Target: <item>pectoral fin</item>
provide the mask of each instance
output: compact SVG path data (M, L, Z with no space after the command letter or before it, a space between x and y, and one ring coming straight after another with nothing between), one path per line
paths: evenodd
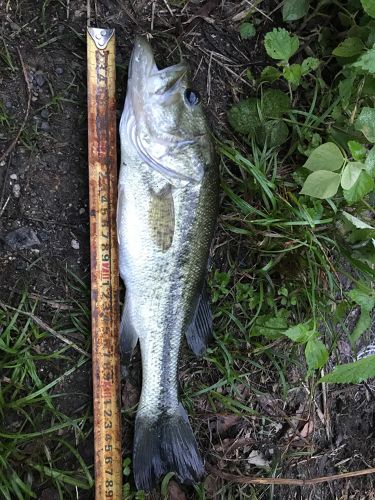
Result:
M205 287L199 298L196 309L191 322L186 333L186 338L189 346L197 357L201 357L204 353L208 345L209 340L212 338L212 315L209 301L209 297Z
M168 250L172 244L175 224L175 217L174 202L172 194L172 186L169 184L157 193L153 193L150 204L149 215L149 222L152 239L157 247L164 252Z

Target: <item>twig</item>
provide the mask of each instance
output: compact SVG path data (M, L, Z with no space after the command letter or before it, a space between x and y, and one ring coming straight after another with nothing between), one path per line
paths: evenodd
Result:
M223 472L209 464L205 464L208 471L218 477L231 481L243 484L259 484L286 485L307 486L340 480L355 477L367 475L375 473L375 468L371 468L367 469L328 476L324 476L310 479L275 478L249 477L244 477Z
M0 218L1 218L8 204L10 199L10 194L1 209L1 205L3 201L3 196L1 196L0 201ZM4 186L5 188L5 179L4 181ZM4 188L3 190L4 193Z
M44 330L68 345L74 349L81 354L87 357L90 357L90 354L73 342L65 337L61 334L53 329L47 324L42 320L33 314L26 311L21 310L5 304L0 301L0 306L5 309L11 309L9 310L17 311L27 316Z
M0 162L4 160L15 147L24 128L28 119L29 114L31 105L31 88L26 69L20 50L17 48L18 53L23 71L24 77L27 87L28 95L28 99L26 112L23 120L17 134L15 138L5 151L0 158Z
M91 24L91 1L89 0L87 0L86 5L86 12L87 22L87 26L90 26Z

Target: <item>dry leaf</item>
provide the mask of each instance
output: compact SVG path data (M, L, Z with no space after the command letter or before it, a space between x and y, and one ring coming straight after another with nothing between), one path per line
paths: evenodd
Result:
M172 479L171 479L168 484L168 500L186 500L186 495L177 482Z

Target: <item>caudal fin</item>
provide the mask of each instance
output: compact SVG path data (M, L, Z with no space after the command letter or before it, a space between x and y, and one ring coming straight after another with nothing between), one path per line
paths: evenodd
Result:
M136 488L148 491L155 486L160 478L169 472L175 472L181 482L187 484L194 484L202 478L204 471L203 463L190 425L185 411L181 404L174 414L170 414L166 411L157 418L153 417L137 416L135 426L133 461L133 469Z

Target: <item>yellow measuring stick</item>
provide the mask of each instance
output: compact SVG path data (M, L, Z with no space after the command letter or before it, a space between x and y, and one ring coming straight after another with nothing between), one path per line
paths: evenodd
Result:
M90 230L91 276L92 343L95 468L95 499L100 500L110 498L120 500L122 486L121 482L122 474L120 414L119 361L118 346L119 318L118 283L118 258L116 226L117 174L116 147L115 62L115 39L114 30L87 27L87 82L88 104L88 139Z

